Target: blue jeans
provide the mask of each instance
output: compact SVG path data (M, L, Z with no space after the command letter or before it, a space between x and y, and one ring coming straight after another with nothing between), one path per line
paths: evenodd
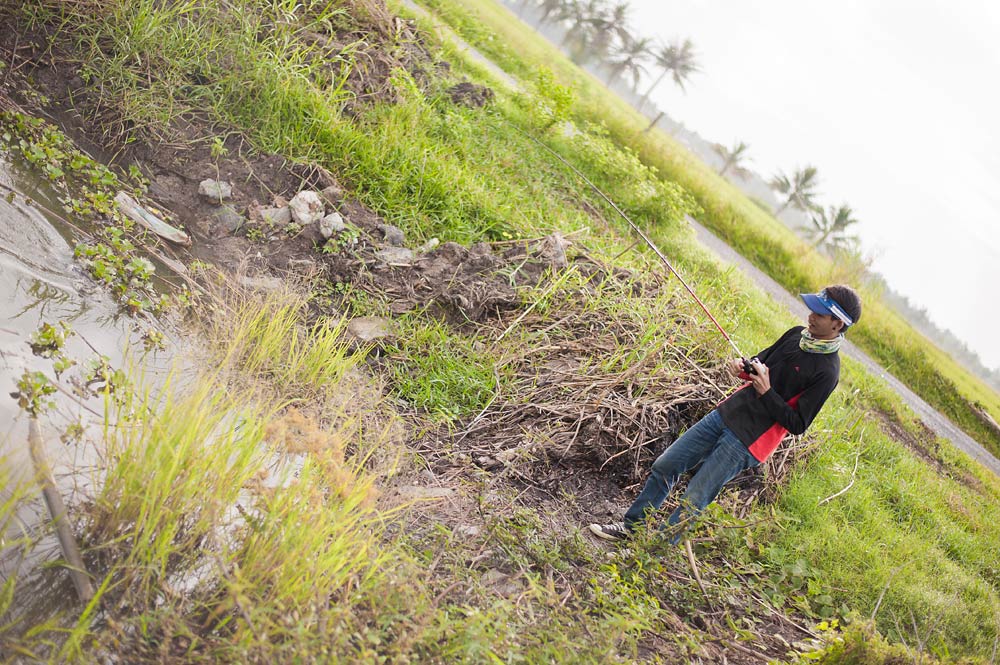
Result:
M668 518L668 525L673 526L684 520L696 517L717 496L723 485L745 469L757 466L759 462L748 449L725 425L719 412L714 410L683 434L656 459L652 466L651 473L642 491L625 514L625 526L631 531L644 521L647 515L660 507L681 474L701 463L701 467L691 479L679 505ZM671 538L671 542L676 544L684 533L682 529Z

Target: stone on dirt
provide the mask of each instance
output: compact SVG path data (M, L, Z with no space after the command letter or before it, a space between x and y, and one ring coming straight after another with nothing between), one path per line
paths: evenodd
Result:
M478 526L469 524L461 524L455 527L454 532L455 534L465 538L474 538L480 535L481 530Z
M450 488L438 487L428 487L412 485L401 486L396 488L397 492L404 498L417 500L424 499L435 499L448 497L454 494L454 490Z
M261 208L259 211L260 219L265 223L272 226L283 227L287 226L292 220L292 211L287 207L276 207L274 208Z
M348 336L362 343L369 343L391 336L391 321L380 317L358 317L350 321L347 325L346 332Z
M261 291L274 291L283 288L283 281L278 277L267 275L245 275L239 278L239 283L246 288Z
M302 258L294 258L288 260L287 267L290 270L294 270L303 273L309 273L315 270L316 264L312 259Z
M432 237L427 241L418 249L418 253L425 253L430 251L437 247L441 243L437 237Z
M334 210L343 197L344 192L338 185L332 185L321 190L320 195L329 210Z
M395 226L387 224L380 224L376 227L383 235L384 241L389 245L400 247L405 244L405 235L402 230Z
M342 232L346 229L346 225L341 214L336 211L325 216L319 223L319 228L320 232L324 238L328 239L336 233Z
M211 215L211 231L214 237L220 237L235 234L243 225L246 219L230 205L225 205Z
M548 236L542 241L542 245L539 253L541 258L554 268L559 269L565 269L568 265L566 250L572 243L557 232Z
M297 222L303 226L317 223L325 216L325 208L322 200L316 192L308 190L304 190L295 195L288 204L291 211L292 218Z
M481 578L483 583L492 586L499 595L509 598L521 592L522 588L520 584L513 578L500 570L494 568L487 571Z
M207 179L200 182L198 192L205 200L216 203L232 198L232 187L230 183L223 181L218 181L211 179Z
M415 260L415 253L408 248L391 246L375 252L375 257L389 265L404 266L412 265Z

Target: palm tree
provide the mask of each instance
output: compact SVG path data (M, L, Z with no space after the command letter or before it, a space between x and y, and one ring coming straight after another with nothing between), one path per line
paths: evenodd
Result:
M605 58L610 51L612 34L604 28L611 20L611 14L605 0L567 0L568 4L563 16L568 20L569 28L560 43L560 47L567 47L572 60L580 64Z
M590 44L595 40L595 17L601 16L605 11L605 0L563 0L563 4L556 14L557 20L566 26L564 35L558 46L567 50L571 59L575 62L581 63L590 58Z
M602 15L605 11L605 0L563 0L562 5L557 13L557 20L567 23L566 33L559 46L564 46L571 41L579 41L583 33L592 29L596 18Z
M647 91L640 102L638 110L642 109L652 92L669 73L672 77L673 81L683 91L686 83L690 76L700 70L696 60L693 44L688 38L682 42L678 42L668 45L662 45L653 54L655 65L662 70L660 74Z
M772 179L769 184L771 188L787 197L785 201L774 213L775 217L779 216L790 204L804 212L816 209L814 199L817 195L815 189L818 185L818 173L816 168L812 166L807 166L796 171L791 178L779 171Z
M558 18L564 8L568 3L565 0L540 0L538 3L538 8L541 12L540 23L544 23L548 21L549 17L555 14Z
M747 158L748 144L740 141L734 144L732 148L727 148L720 144L714 144L713 149L723 160L723 164L718 172L720 176L724 176L727 171L732 169L733 173L740 177L745 179L750 173L741 163Z
M612 50L612 46L615 42L622 43L632 37L628 24L631 7L627 2L619 2L610 7L604 7L600 13L591 19L593 39L589 45L593 59L604 59Z
M646 71L645 62L650 54L650 47L653 42L648 38L635 38L630 35L616 48L613 56L605 63L610 66L610 71L605 83L610 85L612 81L625 74L631 76L633 90L637 86L642 74Z
M858 243L858 237L847 235L847 229L859 221L853 217L853 211L847 204L843 204L838 207L829 206L828 210L818 209L810 216L812 226L807 229L807 234L814 242L813 247L826 249L833 252L841 250L850 250Z

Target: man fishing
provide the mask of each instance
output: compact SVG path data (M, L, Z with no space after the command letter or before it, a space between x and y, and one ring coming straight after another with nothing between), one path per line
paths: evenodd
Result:
M846 330L861 318L861 302L857 293L848 286L833 285L818 293L800 295L810 311L807 326L795 326L750 361L735 358L729 362L729 371L745 381L744 385L683 434L656 459L643 489L626 513L623 522L590 525L590 532L601 538L611 540L627 539L662 504L681 475L700 464L678 506L666 520L672 529L671 542L676 544L682 537L685 525L715 499L723 485L745 469L757 466L770 456L787 433L798 435L804 433L838 383L840 366L839 351Z

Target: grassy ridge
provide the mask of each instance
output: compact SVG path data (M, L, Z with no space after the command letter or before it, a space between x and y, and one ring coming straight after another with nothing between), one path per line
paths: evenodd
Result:
M791 291L812 291L824 284L839 281L860 282L860 275L856 267L836 265L810 247L662 131L642 132L649 121L575 65L498 3L487 0L427 0L424 4L432 8L470 42L513 74L531 78L534 67L530 63L543 62L555 72L557 80L579 91L580 103L574 113L579 120L604 123L616 141L635 150L645 163L655 167L666 178L683 186L694 196L704 212L698 219L732 245L735 249ZM1000 396L913 329L899 314L879 301L877 293L865 292L865 315L851 338L907 385L993 453L1000 456L1000 435L977 415L977 408L983 408L996 419L1000 419Z
M228 4L190 3L183 14L155 2L109 4L97 14L76 6L50 8L67 31L56 38L80 48L74 55L105 88L109 104L122 97L143 102L121 106L139 141L169 126L162 109L209 109L219 119L237 124L261 146L316 160L347 180L367 203L416 237L470 240L572 233L577 246L609 261L630 243L621 224L541 149L509 126L541 134L537 94L501 97L489 113L455 106L444 95L445 80L422 90L404 70L392 76L397 98L347 117L338 113L340 77L302 75L303 61L319 68L296 41L250 39L260 27L290 37L338 19L315 4L288 18L271 2ZM313 630L322 625L345 626L332 645L359 659L375 654L446 660L565 659L569 653L594 662L637 653L642 632L663 622L668 607L695 610L668 564L681 558L642 544L612 562L599 561L574 531L553 538L542 515L520 510L497 517L494 532L504 554L528 572L531 611L484 595L484 601L443 602L449 587L419 586L419 567L400 572L390 566L354 567L353 583L312 566L301 580L283 561L311 560L303 551L321 545L293 528L281 539L284 520L310 522L302 506L361 506L368 486L364 475L338 477L345 467L336 456L289 506L272 496L254 548L234 550L253 563L246 577L222 577L225 594L203 609L225 614L211 652L234 659L245 654L289 656L296 639L321 650ZM896 639L911 637L909 618L937 653L987 656L999 607L994 543L1000 540L997 480L960 457L944 452L944 478L917 460L903 445L855 424L874 405L903 412L892 393L851 363L846 363L842 385L809 436L818 451L778 500L777 520L737 532L726 554L766 582L806 557L812 562L805 588L774 583L780 603L810 602L825 595L868 615L885 587L877 624ZM793 322L738 274L723 272L678 220L692 200L598 126L578 122L584 133L571 137L549 131L544 140L590 176L650 231L722 319L736 323L742 348L760 348ZM492 369L536 340L516 333L497 343L417 315L406 322L415 347L399 349L409 382L395 380L397 393L423 406L445 421L475 414L489 394ZM653 305L638 296L597 292L592 307L612 317L633 316L648 332L644 348L623 349L601 360L611 369L671 340L690 349L692 359L709 367L728 350L687 302L674 297L679 336L670 337L663 302ZM250 374L295 389L283 398L296 399L343 380L343 372L328 374L320 359L344 355L325 343L303 363L309 371L286 373L297 362L278 353L288 348L287 328L267 323L285 319L272 313L237 326L247 332L238 355ZM418 565L444 567L473 589L481 588L461 557L448 555L457 538L423 534L409 546ZM168 527L189 509L191 496L213 505L190 478L173 475L150 481L154 487L181 486L181 501L160 514ZM266 101L240 94L239 82L266 65L273 80L285 82ZM335 603L328 609L307 597L303 578L336 599L353 598L342 585L359 590L357 604ZM361 511L343 523L360 549L372 545L361 532L377 513ZM574 588L571 603L547 581L560 575L594 581ZM291 607L315 610L301 636L283 618ZM628 252L616 264L645 271L651 265L644 254ZM357 549L347 549L342 560L323 561L323 568L357 564ZM525 302L544 308L552 294L525 292ZM818 505L848 484L857 458L855 484L843 497ZM921 575L894 572L914 563L929 566ZM163 562L155 547L133 562ZM154 83L139 63L156 56ZM211 67L213 85L188 74ZM142 585L164 581L161 564ZM114 471L133 483L138 470ZM264 634L288 637L272 647ZM177 619L167 612L155 616L166 624ZM321 531L338 544L341 531ZM233 473L253 476L250 463ZM330 496L330 489L346 488L345 497ZM455 59L460 73L476 74ZM199 469L197 449L187 457ZM162 473L184 471L164 463ZM198 612L178 605L176 615ZM511 388L501 373L499 391ZM268 426L257 417L252 432ZM92 627L83 625L79 646Z

